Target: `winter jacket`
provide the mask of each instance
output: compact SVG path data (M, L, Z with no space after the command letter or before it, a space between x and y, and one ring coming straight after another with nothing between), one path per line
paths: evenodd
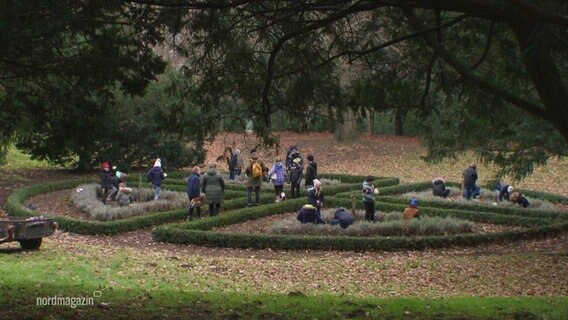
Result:
M416 207L410 206L404 209L403 217L406 221L407 220L414 218L419 218L420 214L419 209Z
M248 165L245 171L245 172L247 176L247 187L261 187L263 179L263 176L255 178L252 177L252 167L253 161L250 161ZM261 165L263 174L264 173L269 171L268 170L262 161L258 160L255 160Z
M464 187L468 188L473 187L476 183L478 177L476 169L470 166L464 170L463 175L463 181Z
M341 227L345 229L346 228L354 223L354 218L349 213L344 210L339 210L334 214L334 219L338 220Z
M443 180L437 179L433 181L432 187L433 191L433 195L442 197L446 197L447 196L446 191L445 183Z
M238 156L237 154L233 153L232 154L229 163L229 170L235 170L237 168Z
M200 195L200 175L196 173L194 173L188 178L187 187L187 191L188 197L190 200Z
M297 217L298 218L296 219L302 223L306 223L325 224L325 223L321 218L317 211L317 210L314 206L307 204L302 207L298 213Z
M112 189L112 172L109 170L106 171L103 169L100 174L101 180L101 188L104 189L108 189L108 190Z
M364 202L374 202L376 196L374 192L374 186L371 182L365 181L364 181L362 185L363 199Z
M308 203L314 206L319 209L323 203L324 199L323 191L314 187L309 190L308 191Z
M308 186L313 186L313 180L317 178L317 163L314 161L310 162L309 162L306 168L305 185Z
M155 166L149 170L147 174L147 177L153 186L161 186L162 181L165 177L164 176L164 172L161 166Z
M112 186L117 189L119 188L119 184L123 181L116 175L115 175L111 178Z
M276 174L276 180L272 181L275 186L280 186L284 185L285 179L285 170L284 165L280 162L276 162L271 169L268 174L269 178L270 177L274 174Z
M222 203L225 184L224 180L220 174L214 168L210 168L204 176L203 174L201 183L203 191L206 196L205 204L218 204Z
M502 202L504 199L508 201L510 196L508 189L511 186L507 184L502 184L504 185L500 185L499 194L498 198L499 202Z

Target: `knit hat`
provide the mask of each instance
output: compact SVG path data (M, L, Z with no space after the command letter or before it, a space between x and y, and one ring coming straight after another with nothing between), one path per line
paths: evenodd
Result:
M374 181L375 181L375 180L374 176L371 175L367 176L367 177L365 181L369 182Z
M241 150L237 148L237 149L234 150L234 154L237 155L239 155L241 152Z
M412 197L410 201L410 206L413 207L417 207L418 201L415 197Z
M162 159L158 158L155 160L154 167L161 167L161 160Z
M509 186L507 189L507 193L510 193L515 189L511 186Z
M109 162L106 161L102 163L102 168L105 169L109 169L110 167Z
M305 204L303 207L303 209L314 210L316 210L316 207L311 204Z
M317 179L314 179L313 182L314 187L317 187L322 185L321 181Z

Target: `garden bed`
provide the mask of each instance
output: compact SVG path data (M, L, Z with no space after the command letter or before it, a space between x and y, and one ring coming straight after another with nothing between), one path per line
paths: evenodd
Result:
M287 213L274 215L254 220L250 220L240 223L233 224L228 226L213 228L212 232L232 233L255 234L270 234L270 228L276 223L285 219L295 219L297 212L292 213ZM485 223L471 222L473 225L473 233L498 233L508 231L514 231L523 230L523 228L504 225L489 224ZM341 229L338 225L336 229Z

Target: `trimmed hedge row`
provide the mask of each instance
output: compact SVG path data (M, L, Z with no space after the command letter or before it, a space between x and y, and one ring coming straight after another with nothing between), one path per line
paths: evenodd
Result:
M550 212L542 210L523 210L512 208L499 208L476 205L467 205L449 202L421 201L421 213L433 216L448 216L480 222L528 227L531 229L496 233L422 237L371 237L367 238L318 236L237 234L213 232L213 228L220 227L288 212L295 212L307 201L304 197L274 204L272 194L273 188L262 188L261 203L267 205L259 207L246 207L246 190L244 186L229 184L225 196L232 199L223 202L221 215L191 222L182 222L157 228L152 232L155 240L177 243L188 243L200 245L245 248L300 249L335 250L414 250L453 246L477 245L489 243L544 237L568 231L567 213ZM125 219L104 222L75 219L67 217L55 217L63 230L86 234L114 234L184 220L187 214L187 209L183 209L154 213ZM376 209L387 211L403 211L407 204L408 199L388 195L425 190L431 187L431 182L424 182L401 185L392 185L400 181L395 178L384 178L375 180L375 184L381 191L381 196L377 198ZM335 175L320 175L324 177L349 182L325 187L326 207L351 207L353 203L350 196L356 196L355 207L362 210L363 203L359 200L361 184L365 177L361 176ZM30 216L38 213L23 207L24 200L32 196L47 192L74 187L93 180L75 180L37 185L17 190L7 199L6 210L13 215ZM163 189L185 191L185 181L168 180ZM534 192L530 194L544 194L543 198L554 199L558 202L566 201L564 197L548 194ZM188 173L179 173L180 179Z
M176 243L183 243L219 247L289 249L342 250L383 250L387 251L434 248L454 246L464 246L544 237L568 231L568 222L548 224L552 221L542 219L474 211L439 209L435 208L421 208L424 214L435 216L449 216L487 223L506 224L533 228L520 231L510 231L501 233L469 234L446 236L418 237L376 237L370 238L282 235L235 234L210 231L216 227L221 227L280 213L295 211L303 204L297 199L264 207L242 209L228 214L210 219L161 227L154 230L153 235L155 240ZM383 202L377 202L377 209L389 211L403 210L406 205L402 204ZM336 207L341 206L349 208L353 203L347 199L333 198L326 202L326 206ZM362 209L362 202L358 200L355 204L357 209Z
M517 207L503 207L486 204L474 203L468 204L456 202L452 202L442 199L440 201L419 199L419 206L421 210L425 207L433 207L449 209L453 209L473 211L481 211L505 214L519 216L555 220L568 220L568 213L566 212L543 210L539 210ZM383 197L378 197L378 201L382 201L392 203L397 203L407 205L408 203L408 197L385 196Z

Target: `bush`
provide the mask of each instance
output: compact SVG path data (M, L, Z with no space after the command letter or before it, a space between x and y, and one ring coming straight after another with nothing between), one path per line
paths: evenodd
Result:
M71 193L71 200L74 207L86 214L88 218L100 221L104 221L122 219L154 212L166 211L180 208L184 208L188 206L189 202L187 194L183 193L163 190L160 201L153 201L154 197L154 193L153 189L145 188L133 188L133 195L135 202L128 206L124 207L113 206L108 203L106 205L99 199L102 195L102 190L98 184L86 184L80 186Z
M396 212L381 213L375 217L383 220L383 222L371 223L364 220L364 211L356 211L354 224L345 229L338 226L329 224L333 218L335 209L322 210L322 218L327 224L302 224L297 221L295 217L280 220L274 223L269 229L269 233L280 234L317 235L362 237L385 236L416 236L445 235L461 233L469 233L473 232L473 225L471 222L451 217L434 217L424 216L419 219L406 220L402 219L402 213Z

